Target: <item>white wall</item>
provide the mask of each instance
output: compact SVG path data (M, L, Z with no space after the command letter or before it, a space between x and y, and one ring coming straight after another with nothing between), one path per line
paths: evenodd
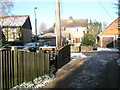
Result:
M68 39L69 35L70 34L72 42L73 42L73 40L77 39L75 38L80 38L81 41L81 39L84 35L84 30L86 34L87 32L87 27L69 27L71 28L66 28L66 30L64 31L62 31L63 36L67 37Z

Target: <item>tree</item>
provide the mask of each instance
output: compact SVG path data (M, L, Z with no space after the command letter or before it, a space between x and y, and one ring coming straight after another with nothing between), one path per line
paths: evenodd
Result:
M100 22L96 21L96 20L92 22L91 19L89 24L88 22L88 29L89 33L95 36L96 37L102 30L102 24Z
M12 0L0 0L0 16L5 16L10 15L11 9L13 8L13 4Z
M104 30L107 26L107 22L103 22L102 25L102 30Z
M95 37L91 34L86 34L82 39L81 45L84 46L89 46L90 44L92 47L95 42Z
M41 34L41 33L46 31L47 29L46 24L45 23L41 23L39 31L39 34Z

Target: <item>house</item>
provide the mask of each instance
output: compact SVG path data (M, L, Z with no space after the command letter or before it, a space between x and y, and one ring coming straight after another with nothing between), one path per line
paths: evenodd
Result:
M62 43L72 43L70 44L75 43L81 43L83 35L84 36L87 32L88 34L87 28L88 30L87 26L88 28L88 19L73 19L72 17L68 17L70 18L68 19L61 20L61 34L62 32L61 37L62 35L61 39ZM55 25L54 23L53 27L48 30L44 33L43 33L41 38L45 38L46 39L51 37L51 35L55 37L56 37L55 33L56 33L54 29ZM49 41L53 41L53 39L52 39ZM68 41L70 42L67 42Z
M110 24L104 31L103 29L103 33L102 31L98 36L98 43L99 47L106 48L118 48L119 44L119 38L120 40L119 34L120 36L120 31L118 29L118 19L120 18L118 18Z
M87 33L88 33L87 29L88 25L88 19L74 19L71 17L68 18L70 19L61 20L61 27L62 31L60 32L62 32L62 36L67 38L65 39L68 40L70 44L71 43L81 43L82 37Z
M44 40L46 42L50 41L54 41L55 42L56 41L56 37L55 33L46 33L42 35L39 37L40 40Z
M41 32L41 35L43 35L47 33L54 33L54 27L49 28L48 30L44 31Z
M2 26L2 30L5 36L6 40L6 41L11 42L20 42L24 44L30 42L31 42L32 32L32 28L30 20L30 17L27 15L21 15L19 16L6 16L0 17L0 20L1 24L0 25Z

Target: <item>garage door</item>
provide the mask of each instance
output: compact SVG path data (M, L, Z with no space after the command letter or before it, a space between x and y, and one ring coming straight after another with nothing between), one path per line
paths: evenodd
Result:
M105 48L113 48L114 46L114 40L113 42L114 38L112 37L102 37L102 47Z

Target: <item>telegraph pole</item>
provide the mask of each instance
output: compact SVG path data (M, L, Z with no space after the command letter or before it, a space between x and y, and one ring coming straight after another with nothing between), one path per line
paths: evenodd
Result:
M118 28L120 30L120 0L118 0ZM120 31L119 31L120 32ZM120 33L119 34L120 34Z
M56 21L55 26L56 40L56 44L58 51L60 49L62 45L61 42L61 24L60 11L60 1L58 0L56 0Z
M120 0L118 0L118 33L119 31L118 39L120 36ZM120 42L118 40L118 46L120 46ZM120 81L119 80L119 82L120 82Z

